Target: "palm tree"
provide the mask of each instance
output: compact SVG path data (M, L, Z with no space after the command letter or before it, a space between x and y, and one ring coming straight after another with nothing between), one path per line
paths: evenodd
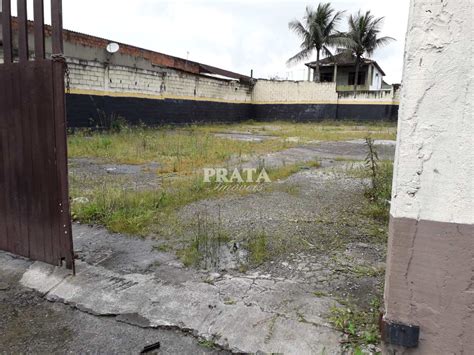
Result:
M363 55L367 54L370 58L376 49L386 45L395 39L391 37L379 37L379 35L384 17L376 18L368 10L364 15L359 11L357 14L349 16L348 23L349 28L348 32L335 39L336 42L344 48L337 50L340 52L347 52L356 58L355 68L354 89L354 94L356 93L357 89L359 70Z
M320 82L320 72L319 63L321 52L329 56L332 55L329 49L334 43L335 38L339 35L336 28L344 11L337 12L332 8L330 3L320 3L315 11L310 7L306 7L306 13L303 19L303 23L295 19L288 24L289 28L302 38L301 51L287 61L287 64L292 64L308 58L314 50L316 52L316 67L314 75L314 81Z

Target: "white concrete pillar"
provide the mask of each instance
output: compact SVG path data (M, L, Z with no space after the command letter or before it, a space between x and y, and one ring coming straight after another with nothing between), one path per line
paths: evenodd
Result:
M385 293L385 322L419 326L420 331L418 348L402 350L396 353L437 354L474 354L474 206L473 199L474 181L473 50L473 0L411 0L398 126L398 133L393 186ZM389 353L394 348L387 346L384 352Z
M372 85L373 67L373 65L369 63L368 68L366 75L366 79L365 83L367 87L367 90L370 90L370 88Z

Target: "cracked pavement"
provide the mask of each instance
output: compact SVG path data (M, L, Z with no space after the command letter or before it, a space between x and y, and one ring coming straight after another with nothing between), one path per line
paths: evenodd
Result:
M147 328L131 317L114 317L110 316L98 317L59 302L49 302L43 294L23 287L19 282L24 273L32 266L33 262L1 252L0 254L0 354L17 354L21 353L36 354L65 354L92 353L137 354L141 352L145 346L160 342L160 347L155 353L192 354L226 354L224 350L203 348L197 339L191 334L178 329L167 328Z
M239 197L225 196L221 198L201 201L184 207L179 214L182 220L191 220L197 212L219 209L219 215L225 227L236 235L262 225L269 234L276 232L300 238L305 243L298 250L289 249L282 254L244 272L230 269L204 270L186 268L173 253L160 251L154 239L142 239L110 233L102 227L73 224L74 245L78 256L76 277L66 271L38 262L29 262L0 252L0 276L16 271L8 284L19 294L29 293L28 289L34 289L38 304L60 309L58 318L70 313L68 332L79 338L87 330L71 325L77 322L95 322L99 341L91 343L91 349L134 352L153 339L168 339L169 353L196 353L210 351L199 346L198 339L231 352L267 352L291 354L325 353L340 354L343 335L328 323L328 314L340 297L350 296L365 304L383 280L380 275L359 275L353 270L358 266L367 266L384 270L385 246L381 243L373 243L364 220L355 222L345 215L357 209L364 182L345 175L344 170L348 163L334 160L343 153L344 159L361 160L365 155L363 144L352 142L327 143L285 151L266 159L274 162L303 161L321 157L323 169L306 169L281 182L275 182L276 189ZM319 250L317 245L331 242L341 236L352 238L333 251ZM30 351L29 344L17 344L3 332L0 340L9 344L7 350ZM88 350L87 344L77 344L63 336L65 347L73 352ZM119 339L117 344L106 344L117 336L107 331L117 327L117 332L124 332L136 341ZM9 332L17 321L14 317L0 324ZM388 143L384 151L389 157L394 147ZM298 187L298 191L286 190L286 185ZM31 322L37 327L42 322L34 318ZM11 292L6 304L12 303Z
M105 316L127 315L139 319L142 325L148 327L169 327L183 330L213 342L226 349L237 352L319 353L326 350L330 353L338 353L340 334L332 328L323 317L323 313L331 306L331 300L324 298L316 298L309 292L290 280L274 280L268 275L262 275L257 272L243 276L224 275L211 282L204 282L197 276L179 284L161 280L157 274L126 274L81 262L77 262L77 276L72 276L64 270L40 263L33 263L21 278L21 285L41 292L47 300L65 303L91 314ZM304 314L305 322L301 321L300 314Z

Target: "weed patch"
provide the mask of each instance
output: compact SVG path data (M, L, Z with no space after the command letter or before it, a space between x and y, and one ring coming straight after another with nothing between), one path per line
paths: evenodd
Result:
M370 309L367 311L362 310L351 304L342 301L342 307L331 307L329 319L336 329L337 329L345 334L347 338L346 345L351 348L356 353L362 353L361 347L363 347L369 344L378 344L380 340L380 335L378 327L380 300L377 298L371 301Z
M249 252L249 260L251 264L257 265L261 264L266 261L269 257L268 244L268 237L264 231L261 232L256 234L257 235L250 236L247 242L247 248Z
M73 198L72 209L73 219L83 223L103 225L113 232L123 233L133 235L145 236L158 229L157 226L169 220L169 216L181 207L196 201L232 193L241 195L253 193L252 189L221 190L217 188L218 184L214 182L206 183L200 175L171 179L161 179L161 187L151 190L124 189L120 180L98 183L94 181L83 182L75 178L71 178L71 194ZM272 181L283 179L300 170L301 165L294 164L276 168L267 169L268 175ZM73 201L77 197L88 202ZM259 185L257 184L245 183L240 185ZM263 184L263 188L267 188L267 184ZM273 184L268 184L269 189Z
M232 158L240 160L253 154L272 152L282 150L294 146L290 143L275 139L259 142L245 142L216 137L213 133L204 126L199 128L192 126L188 127L169 128L165 127L152 129L143 127L131 128L123 128L117 131L97 132L84 131L71 134L68 138L68 152L70 157L81 158L97 158L102 161L123 164L141 164L157 162L161 165L157 170L157 174L177 173L185 175L189 175L201 168L219 165L226 162Z
M329 295L326 292L322 291L315 291L313 292L314 296L318 297L319 298L326 297Z
M199 341L199 345L205 348L210 349L214 349L216 348L216 344L212 341L203 339Z
M393 161L379 160L377 152L371 138L367 138L366 143L369 148L369 152L365 160L364 165L357 165L348 170L347 174L353 178L368 179L368 184L364 190L364 194L368 202L365 206L364 214L372 219L384 222L388 222L389 216L393 174Z
M370 186L365 190L365 195L371 203L366 213L371 217L375 219L386 221L388 220L391 195L391 191L393 175L393 163L389 161L384 161L380 162L372 138L366 138L366 144L369 150L368 154L365 161L366 170L370 178Z
M193 266L205 269L214 269L220 267L222 254L226 252L229 247L230 238L227 232L222 227L221 223L214 223L209 220L206 215L200 215L199 213L193 227L195 232L191 243L183 249L178 251L177 253L184 265L188 267ZM232 250L232 246L228 252L235 252L238 250Z
M387 122L369 122L362 124L359 122L326 120L326 121L314 123L312 122L297 122L277 121L270 123L263 123L250 121L237 124L216 125L206 126L198 126L196 130L203 130L207 132L236 132L257 134L275 136L287 141L291 141L295 138L302 143L313 141L331 141L361 139L366 138L368 131L374 139L383 139L394 140L396 137L396 124Z

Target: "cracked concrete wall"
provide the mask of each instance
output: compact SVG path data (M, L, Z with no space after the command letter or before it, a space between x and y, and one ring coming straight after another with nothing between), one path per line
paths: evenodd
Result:
M458 223L474 223L474 215L471 209L473 196L473 179L469 178L473 172L473 142L472 138L474 123L472 115L473 103L473 94L472 23L473 13L471 0L454 1L450 0L412 0L410 20L405 51L405 59L398 127L398 147L396 155L393 193L392 214L397 217L415 218Z
M473 108L473 25L473 0L411 0L406 46L393 185L385 293L385 320L420 326L419 346L414 349L396 349L387 345L385 352L428 354L474 354L474 233L473 192L474 182L473 135L474 131Z

